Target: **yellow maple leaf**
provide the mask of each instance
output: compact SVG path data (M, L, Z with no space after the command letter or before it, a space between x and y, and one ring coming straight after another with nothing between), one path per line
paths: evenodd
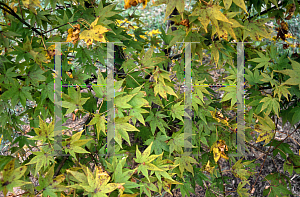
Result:
M219 140L217 141L212 145L211 150L212 151L213 151L215 163L216 161L217 163L220 158L221 157L225 159L229 159L225 154L224 152L225 150L228 151L228 148L225 141L223 140Z
M205 171L212 173L214 168L215 167L210 167L210 161L208 161L207 165L205 167Z
M80 35L80 39L84 39L87 44L87 45L91 45L93 42L93 40L101 42L106 42L105 38L104 37L104 33L109 31L111 29L107 29L107 28L100 25L96 25L98 21L99 18L98 18L91 24L91 28L88 30L83 31Z

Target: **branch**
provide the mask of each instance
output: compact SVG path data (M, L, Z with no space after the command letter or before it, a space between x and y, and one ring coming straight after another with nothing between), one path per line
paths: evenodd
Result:
M73 23L78 22L77 19L76 21L70 22L67 23L54 28L44 32L42 33L45 34L59 28L69 24L69 23Z
M28 27L39 35L43 37L43 34L35 28L31 26L24 20L17 15L10 7L5 4L1 2L0 1L0 5L5 6L3 7L0 6L0 8L7 12L13 16ZM5 7L7 8L4 8Z
M248 18L248 20L252 20L251 19L256 17L259 16L263 15L276 8L277 8L275 5L274 7L272 7L262 12L256 14ZM281 5L282 6L284 1L283 1L279 4L278 5L278 9ZM297 2L300 3L300 1Z
M64 156L63 160L62 161L57 168L54 174L53 178L55 178L59 173L61 169L65 163L66 161L69 157L70 156Z

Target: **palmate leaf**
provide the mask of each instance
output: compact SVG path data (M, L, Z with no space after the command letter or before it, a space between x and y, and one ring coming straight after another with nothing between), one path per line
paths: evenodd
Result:
M36 164L34 176L38 175L37 174L41 169L43 167L49 166L50 164L55 162L54 158L52 155L51 157L52 151L46 148L40 148L40 151L38 152L33 152L34 155L36 155L35 157L31 159L29 163L25 164L27 165L32 164Z
M68 87L68 95L62 93L62 97L63 97L65 101L62 101L62 107L67 108L69 109L66 112L66 114L72 113L75 109L83 110L82 104L83 106L90 97L86 98L81 98L81 94L79 90L74 90L76 89L72 87ZM59 104L58 102L57 104Z
M91 140L92 139L88 139L80 140L82 134L84 130L80 131L82 132L78 132L75 134L70 138L66 140L67 141L62 144L66 146L65 151L67 153L69 153L77 160L75 153L90 153L81 147L81 146L85 145L87 142Z
M243 187L247 184L251 185L250 184L249 181L243 181L239 183L237 190L238 195L241 197L249 197L250 195L247 191L249 190L244 188Z
M257 139L256 142L265 141L265 144L269 143L273 137L275 133L272 131L275 130L275 125L273 121L265 114L265 118L263 118L259 116L257 116L258 119L261 124L262 125L255 125L255 131L259 132L260 134Z
M106 124L105 116L101 116L100 114L95 114L95 115L88 125L96 125L97 131L97 139L99 139L99 137L101 130L106 136L106 129L105 122Z
M148 122L150 122L151 131L154 136L155 131L157 127L166 135L167 135L166 132L165 127L169 129L170 129L167 124L163 119L164 118L169 117L163 114L162 115L162 111L158 111L155 115L152 111L150 111L150 115L147 117L145 121Z
M84 195L86 195L89 193L96 197L107 197L106 193L109 193L117 189L122 187L125 183L107 183L110 181L110 177L107 172L102 169L101 167L95 165L95 169L94 173L91 172L88 167L81 165L84 172L85 173L70 171L72 170L67 170L67 172L71 174L78 180L79 184L74 185L70 185L69 187L74 188L84 189L85 191ZM83 181L80 179L84 177L87 177L87 181Z
M3 196L6 196L7 193L6 192L9 191L13 192L13 188L22 186L26 184L31 184L31 182L27 182L20 180L19 179L23 176L27 169L27 167L26 166L22 166L17 168L15 168L15 159L13 159L5 165L4 169L0 173L0 190L5 192Z
M151 163L153 161L158 157L162 155L163 154L157 155L151 155L150 157L151 149L151 148L153 144L153 141L145 150L143 153L140 152L138 148L138 146L136 146L136 158L134 158L135 162L139 163L140 164L138 167L138 173L141 172L147 179L150 183L150 180L148 174L148 170L153 171L164 171Z
M231 110L232 108L235 104L237 101L237 92L236 87L231 86L227 86L228 87L226 87L219 88L218 92L219 91L223 90L227 92L226 93L223 97L221 101L222 102L224 102L228 100L231 100Z
M181 174L178 176L183 177L183 172L186 170L192 173L194 177L193 167L192 164L197 164L198 162L193 158L189 156L184 155L180 157L175 157L175 163L173 164L178 165L179 165L179 169Z
M249 165L252 161L250 163L248 162L241 163L243 159L243 158L239 160L233 165L232 170L232 172L234 176L243 180L244 181L246 181L252 173L246 170L244 166L246 166L247 163ZM242 186L241 186L242 188L245 184Z
M115 121L115 132L116 130L115 139L117 143L118 143L121 148L122 146L122 138L126 140L129 144L130 145L131 145L128 133L127 131L139 131L136 127L128 123L128 122L131 117L132 116L125 116L127 117L120 118L116 118Z
M162 135L162 132L158 132L156 136L151 136L151 138L144 142L146 143L143 144L148 145L149 145L153 142L152 150L150 151L154 151L155 154L160 154L164 151L169 151L169 148L166 141L170 139L170 137L166 135Z
M258 63L260 63L254 68L257 69L263 67L264 67L265 70L267 68L272 64L269 62L271 59L268 54L264 55L264 54L258 51L257 50L257 54L261 57L252 59L248 60L251 61Z
M290 76L290 78L282 84L293 85L298 85L300 90L300 74L299 76L300 70L300 63L296 62L297 61L292 60L289 58L292 64L292 68L294 69L290 70L292 69L279 70L281 71L276 70L275 72L283 73L284 74Z
M159 93L160 96L167 100L167 93L171 95L173 95L177 97L178 99L178 97L174 91L171 87L167 85L162 83L163 82L157 82L157 83L154 87L154 94L155 96Z
M34 130L36 134L37 135L32 138L29 138L29 140L41 140L43 142L48 142L48 140L54 140L54 119L47 127L47 125L46 121L43 121L39 115L39 127L41 128L34 128Z
M264 110L264 109L268 109L266 111L266 115L269 115L272 110L278 117L279 115L280 105L278 101L280 99L276 98L273 98L269 95L266 96L268 97L264 97L260 102L261 103L263 103L262 107L260 112Z

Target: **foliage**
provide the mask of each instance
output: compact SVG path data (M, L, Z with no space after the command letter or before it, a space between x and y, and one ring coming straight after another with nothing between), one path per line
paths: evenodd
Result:
M80 196L84 195L101 197L108 196L130 197L137 196L158 196L179 188L183 197L195 192L196 183L206 189L206 196L237 194L241 196L250 196L262 172L254 168L257 164L236 154L236 116L237 98L236 87L230 86L237 83L236 56L237 52L235 42L245 42L245 140L248 146L254 146L262 141L269 148L265 155L263 167L267 158L276 156L285 160L282 171L276 171L262 178L271 185L257 196L287 196L292 194L289 180L295 173L299 174L300 158L285 141L299 129L300 113L300 62L295 34L290 31L288 22L294 20L299 13L299 2L295 0L282 1L204 0L186 2L182 0L124 0L124 10L116 9L117 3L102 1L21 0L6 0L0 2L1 15L0 46L1 50L0 75L0 135L0 142L11 145L4 155L0 155L0 187L5 196L17 186L24 190L23 196ZM108 97L105 85L109 76L99 69L107 64L107 43L114 43L125 56L114 59L117 70L124 70L123 79L116 75L114 100L115 112L115 157L106 155L108 131L107 124ZM76 86L62 87L62 98L63 124L66 120L66 115L71 113L73 118L89 114L83 130L76 130L67 135L65 126L58 136L54 114L54 80L57 76L55 65L61 55L62 83ZM176 9L180 13L170 19L178 29L165 32L163 28L149 31L135 10L166 5L164 21ZM192 83L203 86L193 86L192 99L192 116L185 111L185 94L175 87L185 79L185 49L177 42L197 42L191 44L192 58ZM297 127L280 142L276 138L278 118ZM218 68L226 70L226 77L218 79L217 83L229 84L216 90L207 84L216 83L209 72ZM235 191L225 188L229 178L224 172L229 172L239 180ZM293 54L284 53L276 47L279 41L287 41L292 38L294 43L282 44L283 48L293 48ZM186 119L192 119L192 131L185 133L184 124ZM56 142L59 138L62 143L62 155L57 154ZM88 82L90 78L96 79L89 88L78 87ZM62 42L60 55L55 49L55 42ZM168 58L163 51L170 47L174 52ZM19 126L29 123L30 131L25 132ZM208 63L201 64L207 53L212 57ZM187 139L192 139L188 144L193 155L185 151ZM176 72L176 78L165 68L172 64L172 70ZM230 161L230 169L222 169L224 161ZM20 104L24 109L20 114L15 111ZM38 185L33 185L32 178L38 179ZM30 122L21 121L25 114ZM151 80L145 79L144 75L151 75ZM268 26L271 20L277 27ZM217 98L223 90L223 98ZM250 178L255 178L255 183L250 182ZM30 101L35 105L28 105Z

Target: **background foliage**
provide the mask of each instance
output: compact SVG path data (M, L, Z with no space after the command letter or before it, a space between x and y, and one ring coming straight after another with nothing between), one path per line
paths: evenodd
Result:
M104 1L20 0L0 1L1 16L0 31L1 60L0 65L0 123L1 127L0 188L5 196L16 188L22 189L22 196L117 196L124 197L173 195L173 189L179 189L182 196L190 196L198 185L205 189L205 196L287 196L298 195L292 189L290 179L299 173L300 159L298 150L292 147L287 141L300 144L293 138L299 129L300 113L300 84L299 35L297 23L299 10L299 1L215 0L207 1L159 0L151 2L147 0ZM236 134L236 88L231 86L216 88L209 86L193 86L192 99L193 120L192 155L184 154L184 93L180 86L184 81L184 46L175 43L184 42L201 42L192 45L192 84L236 84L236 47L231 41L253 42L245 45L245 98L246 144L249 149L245 157L236 154L235 138ZM54 156L54 104L55 50L52 42L70 42L62 45L62 84L93 84L93 87L62 87L62 107L64 115L71 114L71 118L88 117L81 128L67 132L65 127L63 132L63 150L68 156ZM106 157L107 117L107 98L106 87L95 84L106 84L107 73L101 69L106 67L107 42L123 42L115 48L115 79L115 141L116 153L122 156ZM177 29L165 31L164 23L175 8L180 13L172 18ZM291 125L290 132L284 130L285 138L277 138L282 131L277 127L287 122ZM268 161L276 166L269 175L264 176L262 172ZM263 160L249 156L250 147L262 152ZM218 77L210 73L217 70L225 71ZM165 55L165 48L172 48L170 56ZM268 182L267 186L261 189L259 185L263 181ZM278 167L276 161L283 160L282 165ZM234 189L229 185L235 180ZM167 70L169 64L173 69ZM63 122L68 121L66 115Z

